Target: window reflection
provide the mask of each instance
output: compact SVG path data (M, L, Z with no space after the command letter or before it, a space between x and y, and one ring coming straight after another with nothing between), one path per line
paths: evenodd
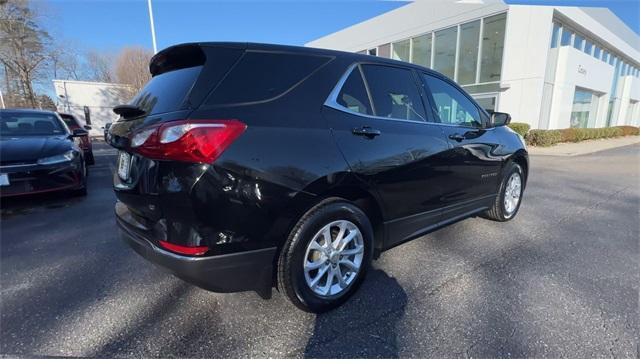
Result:
M460 51L458 63L458 75L457 82L461 84L470 84L476 82L477 63L480 28L480 20L461 25L460 28L461 32L460 37Z
M506 14L501 14L484 19L481 66L480 82L500 81L502 60L504 44L504 33L506 21Z
M432 42L431 33L425 35L419 36L412 39L412 55L411 62L425 67L431 67L431 52Z
M392 50L392 58L398 60L405 61L409 61L410 48L410 44L409 39L393 43Z
M433 68L437 71L452 79L454 78L454 69L456 52L457 34L457 27L450 28L435 32L434 61Z

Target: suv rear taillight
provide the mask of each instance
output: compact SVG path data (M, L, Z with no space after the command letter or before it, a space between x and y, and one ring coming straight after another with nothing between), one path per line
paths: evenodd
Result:
M243 133L247 126L239 120L182 120L165 123L159 126L145 129L134 134L131 138L131 147L133 151L151 159L162 160L171 160L201 163L213 163L231 143Z

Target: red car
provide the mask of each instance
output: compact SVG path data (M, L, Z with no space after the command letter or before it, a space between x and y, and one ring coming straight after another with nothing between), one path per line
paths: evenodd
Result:
M92 145L91 140L88 133L85 135L80 137L80 148L83 150L84 154L85 161L87 165L92 165L95 163L94 156L92 150ZM92 126L86 125L82 125L80 121L73 115L69 114L59 113L60 116L67 126L72 132L77 129L81 129L90 130Z

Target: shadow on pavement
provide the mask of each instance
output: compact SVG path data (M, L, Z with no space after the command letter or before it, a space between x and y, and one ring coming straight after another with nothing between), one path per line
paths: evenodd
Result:
M330 312L316 316L313 334L308 340L303 356L309 358L334 357L354 357L375 356L388 358L393 357L398 357L398 325L404 316L407 299L407 295L396 279L389 276L383 271L378 269L373 269L357 293L344 305ZM354 313L360 313L367 318L353 317Z

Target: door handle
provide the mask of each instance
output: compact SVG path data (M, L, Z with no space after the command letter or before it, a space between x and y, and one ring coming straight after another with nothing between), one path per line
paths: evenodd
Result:
M352 132L354 135L363 136L367 137L367 138L371 139L377 136L381 135L381 131L372 128L368 126L364 126L362 127L353 129Z
M451 139L460 142L465 139L465 136L458 133L457 133L447 136Z

